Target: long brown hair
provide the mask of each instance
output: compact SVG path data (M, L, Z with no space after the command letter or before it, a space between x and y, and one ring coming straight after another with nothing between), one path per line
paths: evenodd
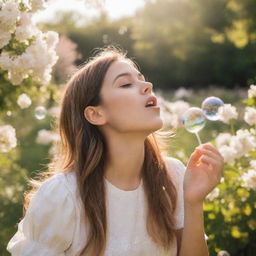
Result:
M73 75L67 84L61 104L61 111L58 126L61 139L59 152L51 163L51 170L47 178L52 176L57 172L69 172L71 169L76 171L77 182L84 208L85 214L89 228L88 239L81 255L90 255L99 256L103 255L106 246L107 236L107 226L105 194L104 169L106 162L106 141L103 135L96 126L87 121L84 115L84 109L88 106L96 106L101 104L100 90L106 73L111 64L118 60L126 60L136 66L132 60L127 58L125 53L120 50L113 47L108 47L100 51L95 57L91 59ZM148 233L156 244L167 250L169 249L174 238L175 221L174 220L174 212L176 205L176 190L172 181L167 172L161 152L157 142L156 135L153 133L146 138L144 145L145 149L145 156L142 171L142 176L147 202L148 209L147 222L147 229ZM25 198L25 208L28 206L31 196L36 189L44 180L34 185L34 190L27 194Z

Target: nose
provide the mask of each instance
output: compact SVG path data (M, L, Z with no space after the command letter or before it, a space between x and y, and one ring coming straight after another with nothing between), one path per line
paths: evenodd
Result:
M153 84L151 82L145 81L144 83L143 81L142 92L143 94L147 94L152 92L153 90Z

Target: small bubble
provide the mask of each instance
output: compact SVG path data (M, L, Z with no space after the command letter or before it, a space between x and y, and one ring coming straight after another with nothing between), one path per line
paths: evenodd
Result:
M35 109L35 117L39 120L41 120L45 118L47 113L47 111L44 106L37 106Z

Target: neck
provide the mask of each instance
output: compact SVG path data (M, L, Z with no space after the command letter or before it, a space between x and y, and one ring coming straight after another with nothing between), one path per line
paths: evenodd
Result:
M142 169L144 160L144 140L140 139L136 139L135 136L126 136L122 135L120 136L111 137L111 140L107 141L108 149L107 165L105 171L105 178L114 185L121 189L126 190L132 190L136 189L139 185L141 180Z

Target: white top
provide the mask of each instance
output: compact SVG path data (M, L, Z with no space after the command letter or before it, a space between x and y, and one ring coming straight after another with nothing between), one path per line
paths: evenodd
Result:
M83 206L79 195L74 172L56 174L45 182L42 185L33 198L25 215L19 224L17 232L8 243L7 250L14 256L79 256L85 244L88 232L85 225L85 217L83 211ZM146 203L142 181L137 189L130 191L125 191L118 188L105 179L107 191L106 196L108 232L108 239L104 256L140 256L144 255L153 256L177 256L177 249L176 240L173 244L170 251L162 251L151 239L147 233L146 228ZM167 168L177 189L178 195L178 203L175 215L177 229L183 228L184 218L183 187L183 179L185 167L177 158L166 157Z

